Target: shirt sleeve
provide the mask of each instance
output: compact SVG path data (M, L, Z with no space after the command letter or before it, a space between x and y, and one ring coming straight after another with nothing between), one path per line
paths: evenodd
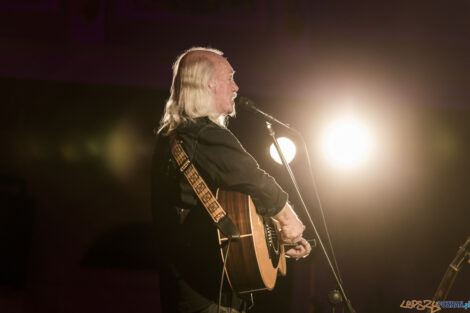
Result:
M260 168L256 161L242 146L238 140L229 130L214 125L210 125L203 128L199 134L194 155L196 165L205 177L210 177L216 186L226 190L232 190L242 192L250 195L256 206L257 213L263 216L274 216L285 206L288 196L277 183L273 177Z

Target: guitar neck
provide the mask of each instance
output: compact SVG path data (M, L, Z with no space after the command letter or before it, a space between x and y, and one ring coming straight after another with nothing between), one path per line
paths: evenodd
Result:
M449 265L449 266L443 278L440 283L438 288L433 298L433 301L445 301L454 283L456 278L459 271Z
M445 301L454 283L458 273L461 269L463 265L470 257L470 249L469 251L470 243L470 236L465 243L465 244L460 247L457 254L453 260L449 265L447 270L433 298L433 301Z

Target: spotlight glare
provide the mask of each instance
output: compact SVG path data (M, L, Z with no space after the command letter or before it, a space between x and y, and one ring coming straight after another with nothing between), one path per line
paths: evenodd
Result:
M338 120L330 126L327 130L323 143L326 155L330 161L341 167L352 167L364 162L369 155L371 148L371 139L368 131L366 127L353 118L347 117Z
M296 154L296 147L292 140L288 138L284 137L279 137L281 138L277 138L277 140L287 162L288 163L290 163L294 158ZM271 144L270 149L270 154L271 156L277 163L282 164L282 161L278 153L274 144Z

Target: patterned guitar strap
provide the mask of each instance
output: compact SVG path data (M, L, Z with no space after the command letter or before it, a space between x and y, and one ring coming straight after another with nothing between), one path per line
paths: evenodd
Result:
M218 228L226 237L234 239L240 238L240 233L237 227L233 222L219 203L195 167L190 161L188 156L184 150L181 144L177 139L175 132L169 135L170 145L172 155L179 167L180 172L185 176L188 182L200 200L206 210Z

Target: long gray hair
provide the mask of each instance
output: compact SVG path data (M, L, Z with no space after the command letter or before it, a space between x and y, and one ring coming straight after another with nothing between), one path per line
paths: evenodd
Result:
M166 103L165 110L159 126L158 133L162 132L166 135L181 125L192 121L196 118L206 116L215 123L221 126L225 126L225 117L216 112L213 106L212 99L208 85L211 78L214 73L215 67L213 61L203 52L210 52L222 56L224 54L220 51L215 49L202 47L194 47L187 50L178 57L173 66L173 77L170 96Z

